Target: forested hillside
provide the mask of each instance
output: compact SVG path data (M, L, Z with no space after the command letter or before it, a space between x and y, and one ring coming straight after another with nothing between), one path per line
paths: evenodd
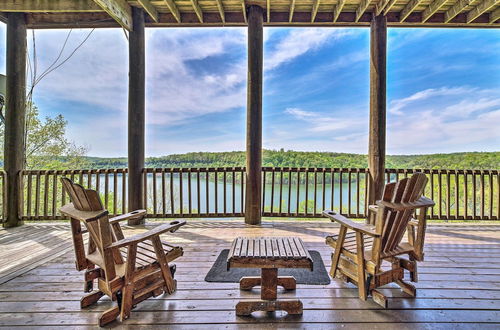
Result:
M449 169L500 169L500 152L465 152L463 153L416 155L396 155L387 157L387 168L425 168L438 169L442 168ZM263 157L263 166L288 167L344 167L363 168L368 166L367 155L342 153L285 151L281 150L264 150ZM245 153L238 151L233 152L199 152L146 158L146 167L222 167L245 166ZM126 158L108 158L86 157L90 168L119 168L128 166Z

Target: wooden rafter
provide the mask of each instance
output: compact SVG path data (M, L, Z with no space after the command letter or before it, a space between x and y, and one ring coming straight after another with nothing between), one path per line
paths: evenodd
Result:
M221 0L216 0L217 7L221 18L222 22L225 23L225 14L223 5Z
M318 11L321 0L314 0L314 1L311 14L311 22L314 22Z
M500 19L500 7L499 7L490 14L489 23L492 24L496 22L496 21Z
M295 8L295 1L297 0L292 0L290 5L289 14L289 22L292 22Z
M423 0L410 0L403 9L400 13L400 22L403 22L418 6L421 2Z
M153 20L153 21L158 22L158 13L155 7L151 4L150 0L137 0L137 1L148 14Z
M445 12L445 23L447 23L463 11L464 8L469 5L469 0L459 0L457 3Z
M26 12L24 13L33 12L99 12L104 10L99 5L92 0L72 0L74 1L60 0L42 1L36 0L4 0L0 2L0 11L11 12Z
M437 12L447 1L448 0L435 0L431 3L430 3L428 7L426 8L422 14L422 22L425 22Z
M124 28L130 31L133 29L132 24L132 13L131 8L128 3L124 0L93 0L116 21Z
M173 0L164 0L170 11L178 23L181 23L181 18L180 13L177 6Z
M247 12L245 0L241 0L242 9L244 21L246 23L248 23Z
M336 22L345 4L345 1L347 0L339 0L338 4L334 7L333 16L333 22Z
M362 0L356 11L356 17L355 22L358 22L362 15L364 14L370 3L370 0Z
M384 15L387 15L388 13L392 8L395 4L397 0L390 0L388 4L385 6L384 11Z
M203 24L203 13L198 3L198 0L191 0L191 3L196 14L201 24L202 22Z
M499 0L483 0L482 2L470 11L468 12L467 17L467 23L471 22L484 13L495 6L495 5L499 3Z
M391 1L389 0L381 0L376 3L375 12L377 16L381 14L384 9L388 4Z
M270 22L271 10L271 0L267 0L266 10L267 14L267 20L268 24Z

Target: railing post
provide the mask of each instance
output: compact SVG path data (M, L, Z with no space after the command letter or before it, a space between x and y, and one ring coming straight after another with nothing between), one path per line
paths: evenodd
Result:
M133 25L133 31L129 31L129 78L128 121L128 211L144 208L144 193L142 177L145 161L145 40L144 11L136 7L132 7ZM144 224L144 218L132 221L129 220L129 225Z
M7 27L7 48L6 71L7 75L6 90L5 137L4 144L4 155L5 183L7 184L6 195L6 215L3 227L12 227L21 224L20 219L21 194L22 192L20 174L24 167L25 150L24 147L25 125L26 109L26 65L27 51L26 28L26 19L24 13L9 13Z
M247 99L246 166L246 187L245 210L245 222L248 224L260 224L262 212L261 206L262 178L262 92L263 70L263 9L255 5L249 6L248 21L248 76Z
M384 15L373 16L371 24L370 55L370 106L369 149L368 153L369 169L369 181L368 204L371 205L377 200L381 198L384 186L385 159L386 147L386 62L387 40L387 20Z

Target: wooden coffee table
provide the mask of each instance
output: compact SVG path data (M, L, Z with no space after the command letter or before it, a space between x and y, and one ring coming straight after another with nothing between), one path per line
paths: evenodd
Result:
M277 285L281 286L288 290L294 290L296 287L296 279L292 276L278 277L278 268L306 268L312 271L313 267L313 262L311 256L305 248L301 239L296 237L264 237L252 238L238 237L233 242L228 255L227 263L228 269L233 268L261 268L261 277L243 277L240 281L240 290L250 290L256 286L261 286L261 300L249 301L240 301L236 306L236 316L250 315L253 311L266 311L270 312L279 310L283 310L290 314L302 314L303 310L303 306L301 301L297 299L289 300L277 300Z

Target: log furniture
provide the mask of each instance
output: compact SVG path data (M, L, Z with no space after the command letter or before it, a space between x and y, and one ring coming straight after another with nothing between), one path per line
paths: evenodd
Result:
M261 300L251 301L240 301L236 306L236 316L250 315L253 311L266 311L270 312L279 310L283 310L290 314L302 314L303 308L302 303L299 299L289 300L277 300L277 285L281 286L287 290L294 290L296 287L296 279L292 276L278 276L278 268L302 268L313 269L313 262L309 253L305 248L301 239L296 237L262 237L254 238L238 237L233 242L228 255L227 264L228 268L261 268L261 277L243 277L240 281L240 290L250 290L256 286L261 286Z
M186 223L183 221L174 221L168 224L164 224L148 231L125 238L120 225L121 221L138 218L145 215L146 210L137 210L111 219L108 215L108 211L104 209L98 194L95 190L86 189L67 178L61 178L63 186L73 202L64 206L59 211L70 218L76 261L76 267L78 271L85 270L85 283L84 292L90 292L79 301L82 308L92 305L105 295L118 302L115 306L103 312L99 319L99 325L103 326L113 321L119 316L122 321L130 316L131 308L138 303L152 296L157 296L165 292L171 295L176 289L176 280L174 279L175 265L168 266L170 262L183 255L183 249L169 244L160 240L160 235L167 232L174 232ZM87 251L84 246L84 233L88 233ZM93 283L97 278L98 290L93 291ZM86 230L82 230L81 223L85 226Z
M411 281L417 282L417 261L422 261L424 256L423 249L425 234L427 208L434 206L434 202L422 195L428 179L424 173L416 173L410 178L406 178L394 183L390 183L385 186L382 200L378 201L375 206L369 206L369 211L374 213L374 224L363 224L352 221L333 211L323 211L325 216L340 224L340 230L338 235L326 237L326 243L334 248L330 274L334 279L336 275L341 278L358 286L360 300L366 300L368 295L372 296L375 302L387 309L387 298L377 288L392 282L398 284L402 290L412 296L416 295L416 288L411 284L403 281L405 269L409 271ZM402 242L406 230L408 234L408 242Z

